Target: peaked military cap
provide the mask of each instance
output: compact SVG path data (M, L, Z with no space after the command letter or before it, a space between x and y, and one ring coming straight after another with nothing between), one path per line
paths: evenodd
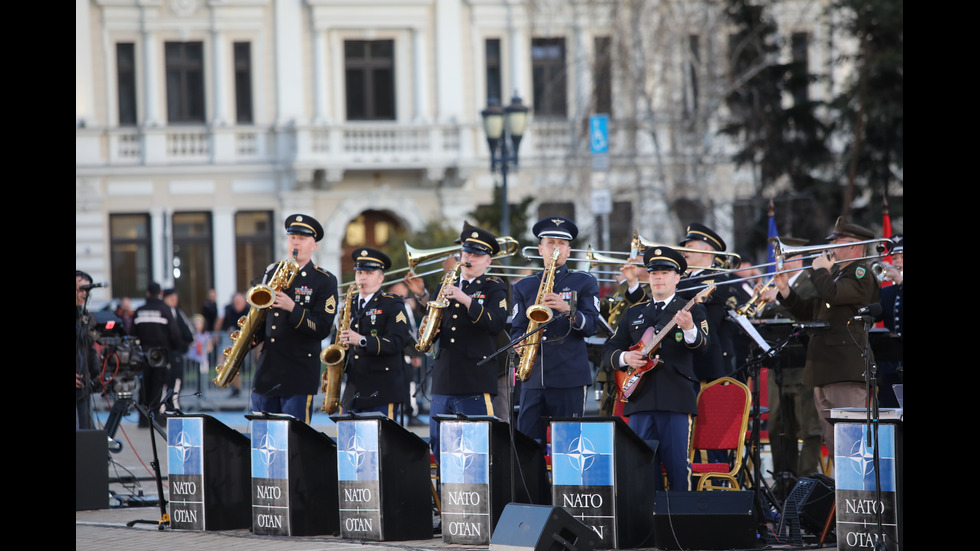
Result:
M286 218L285 227L287 234L294 235L301 235L313 237L317 243L323 238L323 229L320 223L312 217L304 214L294 214Z
M644 262L648 272L660 270L671 270L683 274L687 269L687 261L681 253L669 247L663 246L654 246L652 247L647 247L644 252Z
M569 241L574 240L578 233L578 229L574 222L566 218L557 216L542 219L535 223L531 230L538 239L546 237L564 239Z
M903 234L896 234L888 238L894 242L893 248L891 252L894 254L903 254Z
M391 261L389 257L379 250L368 248L358 248L353 251L351 256L354 261L354 270L361 271L388 270L391 266Z
M686 243L692 241L697 240L706 242L717 251L726 251L726 245L724 241L716 232L704 225L699 223L692 223L687 227L685 236L678 244L682 246Z
M836 222L832 233L825 238L829 241L842 238L852 238L861 241L874 239L874 232L857 224L847 222L843 217L839 217Z
M498 253L500 249L496 236L488 231L472 226L462 231L459 238L461 245L461 251L473 254L490 255L494 255Z

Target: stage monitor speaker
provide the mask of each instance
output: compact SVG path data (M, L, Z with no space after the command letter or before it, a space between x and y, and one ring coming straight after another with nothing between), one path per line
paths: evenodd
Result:
M760 547L763 543L759 536L759 523L754 507L754 491L717 490L713 491L658 491L654 508L655 545L659 549L695 549L704 550L727 549L751 549Z
M76 478L76 511L104 509L109 508L108 470L108 438L105 430L76 430Z
M550 506L510 503L504 509L492 535L489 547L490 551L590 551L596 549L600 541L599 536L590 528L573 517L565 509Z
M835 504L835 484L833 479L818 473L813 473L808 477L800 478L786 500L787 504L795 502L801 528L809 534L818 536L822 534ZM831 527L835 526L832 521Z

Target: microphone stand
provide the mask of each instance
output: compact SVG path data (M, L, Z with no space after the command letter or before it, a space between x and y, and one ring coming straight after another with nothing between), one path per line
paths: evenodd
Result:
M866 335L865 344L861 347L866 366L865 373L866 391L869 397L869 406L866 410L866 439L872 446L873 463L875 483L875 503L882 504L881 493L879 439L879 425L878 374L878 365L872 360L869 331L874 322L872 316L861 316L864 331L862 332ZM875 516L877 535L874 545L874 550L883 550L887 549L883 527L883 507L879 506L875 508Z
M516 483L518 472L529 501L533 501L531 493L527 486L527 482L517 456L515 428L516 419L510 419L509 426L511 453L511 501L516 503L517 493ZM477 365L481 366L497 357L501 354L514 348L525 339L541 331L559 319L569 318L569 333L571 329L571 322L576 309L572 308L569 312L554 316L549 320L540 324L535 328L515 338L492 354L481 360ZM513 365L508 361L508 376L510 381L511 407L513 409L515 386ZM540 347L542 343L538 342L534 346Z

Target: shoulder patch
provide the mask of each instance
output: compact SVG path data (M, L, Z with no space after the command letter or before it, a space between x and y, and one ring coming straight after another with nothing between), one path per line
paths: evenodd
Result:
M507 302L506 297L502 299L501 300L499 304L499 308L506 310L507 306Z
M865 276L866 272L865 268L862 266L860 266L856 268L855 273L856 277L859 279L863 278Z

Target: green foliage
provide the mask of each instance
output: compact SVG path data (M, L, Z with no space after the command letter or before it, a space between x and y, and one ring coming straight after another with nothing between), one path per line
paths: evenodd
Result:
M731 65L734 87L725 100L732 113L731 121L722 127L721 133L735 138L742 146L732 159L738 166L751 165L756 170L760 185L758 191L760 196L783 178L788 178L796 190L818 193L829 188L828 183L820 181L814 176L821 167L826 167L832 160L826 144L829 129L815 116L820 103L809 99L803 91L817 79L799 62L779 63L781 40L777 26L768 14L766 5L740 0L729 0L725 14L736 29L731 39ZM785 97L794 97L791 107L784 107Z

